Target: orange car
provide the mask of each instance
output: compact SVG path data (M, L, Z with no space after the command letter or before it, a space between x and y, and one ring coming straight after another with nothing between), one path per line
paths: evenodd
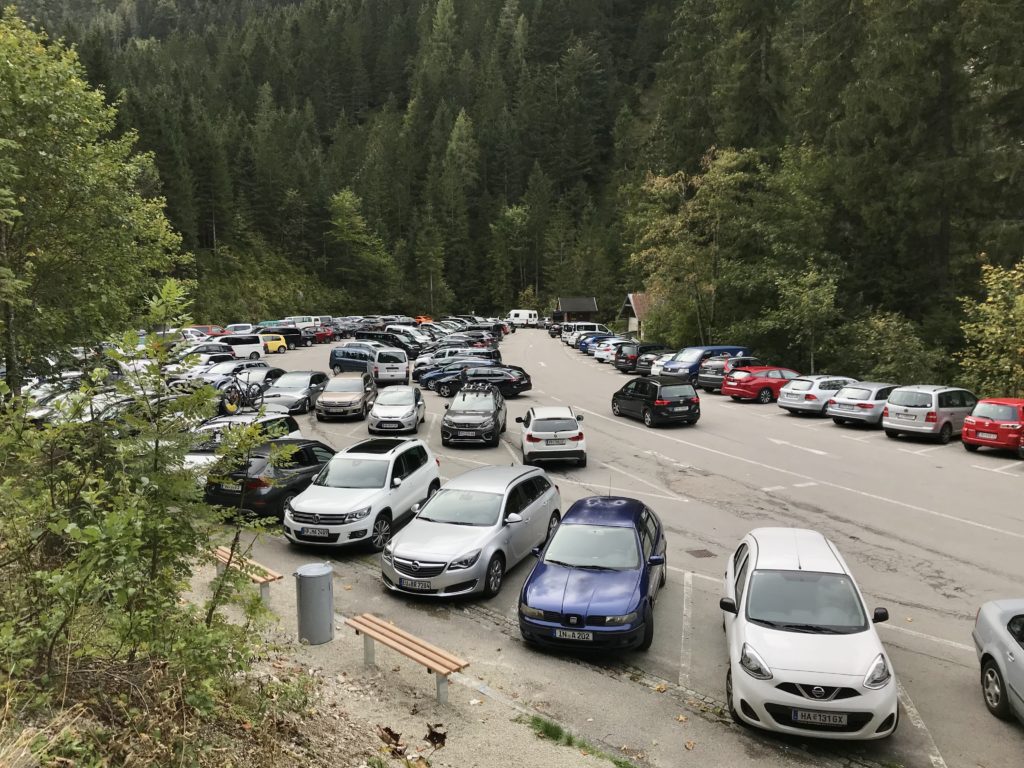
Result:
M433 321L432 317L428 316L421 315L414 318L414 319L417 324L428 323Z

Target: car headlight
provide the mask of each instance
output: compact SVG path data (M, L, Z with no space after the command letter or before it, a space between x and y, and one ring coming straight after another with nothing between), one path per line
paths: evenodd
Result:
M619 626L634 623L638 617L638 612L634 611L623 615L609 616L605 616L605 626Z
M393 556L393 552L394 544L393 546L393 540L388 542L383 551L382 555L384 562L392 563Z
M401 418L404 420L405 419L411 418L415 415L416 411L415 407L411 409L407 412L403 414Z
M341 523L346 523L364 519L369 516L372 508L368 506L341 516Z
M864 679L863 683L864 687L871 689L880 689L886 686L891 679L892 675L884 656L880 653L873 661Z
M520 603L519 610L522 615L534 619L543 619L544 611L529 606L525 603Z
M481 429L488 429L493 427L495 423L494 418L489 418L480 422L477 426Z
M744 642L741 652L739 663L742 668L750 675L756 679L763 680L771 679L773 675L769 667L753 648Z
M470 568L477 562L481 554L481 550L477 549L451 561L448 567L448 571L458 570L462 570Z

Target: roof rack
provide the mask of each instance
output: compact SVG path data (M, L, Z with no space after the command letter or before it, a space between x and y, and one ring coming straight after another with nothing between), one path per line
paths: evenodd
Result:
M397 437L379 437L365 440L348 447L342 452L349 453L384 454L390 453L408 442L413 438Z
M488 382L467 382L459 389L463 392L490 392L496 390L496 386Z

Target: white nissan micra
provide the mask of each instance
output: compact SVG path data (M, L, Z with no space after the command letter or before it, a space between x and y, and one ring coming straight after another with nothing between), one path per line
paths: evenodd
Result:
M757 528L746 535L727 563L722 608L730 660L726 681L727 701L731 716L739 722L773 731L832 739L878 739L892 735L899 722L897 687L891 663L872 624L888 620L888 610L878 607L869 618L861 594L847 566L833 543L816 531L791 528Z

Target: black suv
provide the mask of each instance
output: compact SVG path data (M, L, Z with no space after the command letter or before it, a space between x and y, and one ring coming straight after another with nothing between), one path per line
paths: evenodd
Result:
M494 447L498 445L501 433L506 430L506 407L504 398L498 388L490 384L482 383L465 384L455 395L452 402L445 406L446 411L441 424L442 445L446 447L455 444L482 444Z
M624 373L631 373L636 370L638 358L644 354L662 351L667 353L673 350L660 343L647 343L627 342L619 346L612 361L613 366Z
M391 332L383 331L365 331L361 330L354 333L355 339L364 339L377 341L382 343L386 346L392 347L404 350L409 358L413 360L420 355L423 350L422 345L411 341L406 337Z
M532 380L523 368L516 366L489 366L485 367L469 367L462 369L461 376L463 389L467 384L476 383L488 383L496 386L504 397L514 397L525 391L532 389Z
M740 367L766 365L761 359L751 356L741 356L716 355L708 358L701 363L698 372L697 385L709 393L721 389L724 378L733 370Z
M613 394L611 405L613 414L617 416L629 416L641 418L647 427L652 427L663 423L678 422L696 424L700 417L700 400L693 386L683 379L673 376L650 376L643 378L635 378Z

